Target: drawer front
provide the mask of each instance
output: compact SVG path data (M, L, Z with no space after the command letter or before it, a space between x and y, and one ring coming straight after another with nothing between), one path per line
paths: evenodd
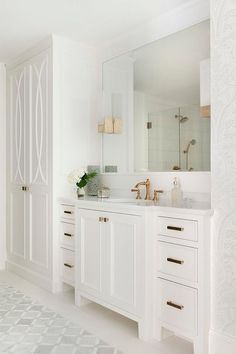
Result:
M74 248L74 243L75 229L75 225L71 223L65 222L60 222L60 241L63 245L68 246Z
M75 258L74 253L73 251L62 248L61 250L62 254L61 261L61 273L63 281L71 285L75 284L74 283L74 272Z
M157 258L156 256L157 262L157 271L165 274L177 277L180 281L182 279L194 282L197 282L197 257L198 253L197 249L192 248L173 244L159 241L157 243Z
M172 237L189 240L192 241L197 241L198 237L197 232L197 221L180 219L174 218L163 217L159 217L159 234L167 236Z
M74 222L75 216L75 207L70 205L61 204L60 207L60 217L65 218L63 219L73 220Z
M157 279L158 284L158 288L157 297L160 297L159 306L160 320L180 332L192 335L197 335L197 290L192 288L181 285L168 281L161 279Z

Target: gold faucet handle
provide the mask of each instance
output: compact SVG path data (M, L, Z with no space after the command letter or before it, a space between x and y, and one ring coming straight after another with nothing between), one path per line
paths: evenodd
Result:
M137 193L136 198L137 199L143 199L141 197L141 193L139 188L133 188L132 187L131 192L136 192Z
M154 190L154 194L153 201L156 202L157 202L159 198L157 197L159 197L159 193L164 193L164 191L162 190Z

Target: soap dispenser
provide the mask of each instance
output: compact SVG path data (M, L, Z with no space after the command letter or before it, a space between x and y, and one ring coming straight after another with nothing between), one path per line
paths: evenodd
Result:
M180 183L177 177L175 177L173 183L173 187L171 191L171 201L173 205L179 204L182 200L183 193L182 192L181 188Z

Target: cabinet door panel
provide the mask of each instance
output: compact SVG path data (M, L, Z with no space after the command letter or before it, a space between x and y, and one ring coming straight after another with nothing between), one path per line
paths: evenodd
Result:
M80 235L77 235L77 246L75 247L79 249L78 255L79 253L80 258L78 266L78 280L77 278L79 288L95 296L101 293L101 283L102 271L101 267L102 247L102 239L101 228L102 226L99 220L98 212L88 211L79 211L80 231Z
M26 81L27 70L25 65L21 65L8 73L8 118L7 122L8 126L8 135L9 147L7 150L7 178L9 198L7 201L7 230L8 234L7 241L7 248L8 258L15 263L19 263L20 265L24 265L27 257L26 252L26 209L27 205L26 200L26 195L22 188L25 184L27 179L26 172L26 152L27 148L26 143L26 128L27 124L26 101L26 96L27 92Z
M29 224L30 222L29 231L29 243L30 247L29 252L31 265L35 270L39 270L41 272L47 273L49 265L48 263L49 253L49 214L48 195L49 194L35 191L32 194L30 190L29 195L29 203L30 217Z
M10 132L11 152L10 179L12 184L23 185L26 181L26 116L26 67L22 66L13 71L9 76L9 93L10 97L9 101L10 123Z
M25 260L26 255L25 254L25 195L20 188L14 187L10 195L10 221L11 219L10 226L10 243L8 246L8 251L10 251L10 255L12 256L14 261L17 261L21 263Z
M110 232L110 238L109 265L110 273L109 296L109 301L114 305L132 313L139 313L141 310L140 306L141 306L142 291L144 288L144 270L142 266L144 263L144 256L142 259L142 251L144 255L144 245L142 235L141 222L140 217L114 214L113 214L109 214Z
M48 185L48 152L49 148L48 143L49 107L49 76L48 72L49 68L49 52L46 51L32 59L29 64L29 73L30 97L29 115L30 131L29 137L30 141L30 164L29 168L30 172L30 184L39 185Z

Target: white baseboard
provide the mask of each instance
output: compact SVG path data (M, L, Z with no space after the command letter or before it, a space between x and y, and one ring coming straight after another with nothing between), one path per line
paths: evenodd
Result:
M6 262L6 269L17 274L18 275L23 278L30 282L31 282L40 287L51 292L52 292L53 288L53 284L52 280L44 277L24 267L14 263L15 262L7 261Z
M222 353L229 354L235 354L236 352L236 338L231 337L219 332L212 330L210 332L210 341L209 339L210 345L210 354L224 354Z

